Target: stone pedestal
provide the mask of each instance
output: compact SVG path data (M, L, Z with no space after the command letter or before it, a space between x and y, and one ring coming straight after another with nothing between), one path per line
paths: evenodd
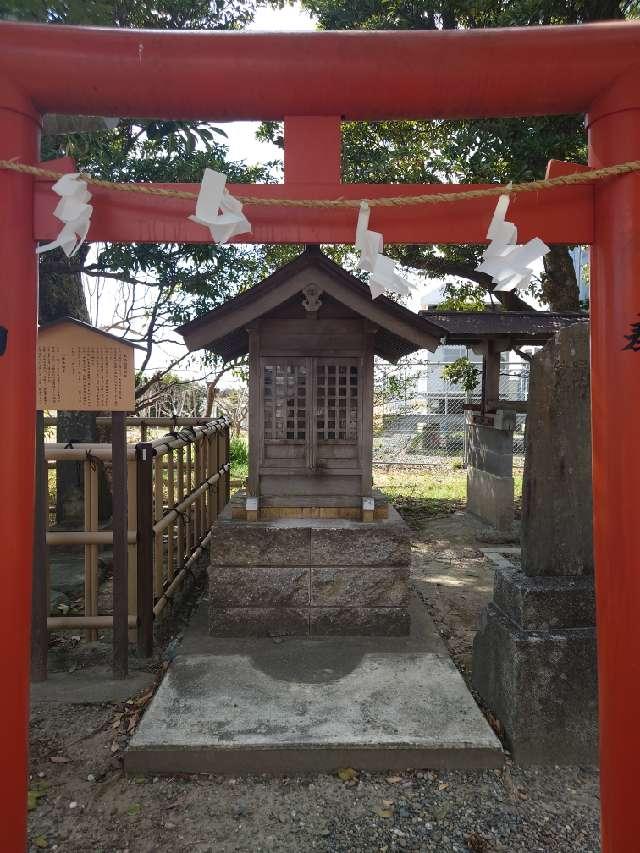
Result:
M409 633L408 584L410 557L410 530L391 506L388 519L366 523L336 519L284 519L249 522L232 518L231 507L227 507L213 527L210 549L209 585L210 633L219 636L310 635L404 635Z
M513 524L514 512L513 454L513 431L509 429L497 429L491 426L479 425L468 421L467 486L467 510L500 531L510 530Z
M507 563L496 570L494 600L483 613L482 626L474 641L473 684L503 727L516 761L523 764L593 764L597 762L597 694L594 584L592 578L531 577Z
M482 627L474 642L473 683L480 696L502 725L516 760L522 763L595 763L597 759L597 679L591 507L591 455L589 403L588 326L580 322L559 332L534 358L531 371L523 494L522 535L522 567L515 567L503 562L496 571L494 599L483 615Z

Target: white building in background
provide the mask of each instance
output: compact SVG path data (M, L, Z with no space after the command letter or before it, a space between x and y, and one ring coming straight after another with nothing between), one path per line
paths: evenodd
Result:
M579 296L581 303L585 303L589 298L589 246L575 246L570 252L576 273L579 291Z

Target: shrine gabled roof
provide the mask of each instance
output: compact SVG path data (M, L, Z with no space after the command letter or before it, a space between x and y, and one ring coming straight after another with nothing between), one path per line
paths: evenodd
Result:
M133 348L144 350L145 347L109 333L90 324L75 318L68 316L64 316L38 325L38 332L44 332L52 328L67 324L71 324L95 335L109 339L114 342L120 344Z
M510 338L514 345L543 344L562 328L577 322L588 322L588 314L577 312L509 311L440 311L436 310L421 311L420 315L443 329L443 335L447 344L473 345L489 339Z
M307 274L311 270L318 275L313 281L327 296L343 304L376 327L374 352L393 363L403 356L420 349L436 350L445 331L440 326L384 296L372 300L368 286L326 256L317 247L308 247L302 254L253 287L202 316L178 328L189 350L209 349L228 361L246 354L249 348L247 326L285 303L311 282Z

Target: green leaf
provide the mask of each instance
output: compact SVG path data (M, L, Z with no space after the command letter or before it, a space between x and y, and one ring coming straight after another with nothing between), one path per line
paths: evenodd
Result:
M33 811L38 807L40 798L46 795L46 791L37 789L28 789L28 811Z

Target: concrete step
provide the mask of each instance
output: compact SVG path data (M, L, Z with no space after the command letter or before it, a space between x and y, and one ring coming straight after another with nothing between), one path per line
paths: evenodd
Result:
M413 634L407 638L263 639L218 639L206 634L206 602L201 606L175 659L132 740L124 758L127 772L163 774L210 772L227 774L328 772L344 767L378 770L409 768L494 768L503 765L503 749L473 699L421 605L413 601Z

